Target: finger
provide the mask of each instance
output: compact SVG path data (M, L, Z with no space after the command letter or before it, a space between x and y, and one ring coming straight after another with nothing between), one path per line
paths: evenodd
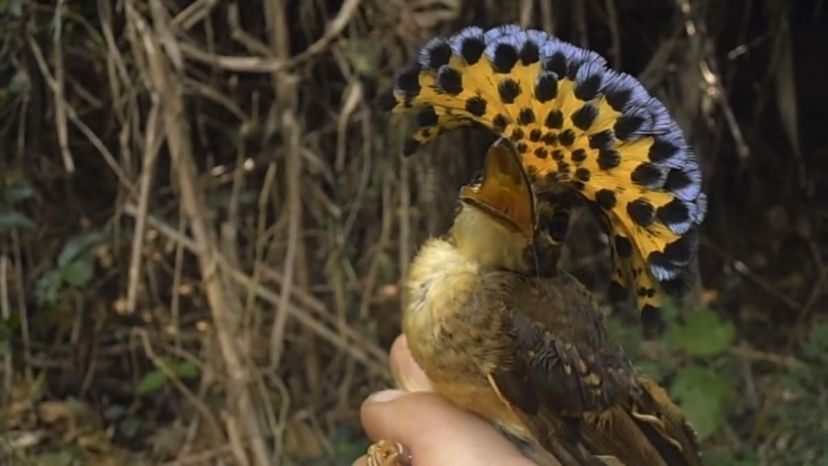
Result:
M432 391L431 383L426 375L413 358L409 350L406 339L404 335L400 335L393 344L390 353L390 360L391 370L398 387L410 392L417 391Z
M367 455L364 455L360 457L351 465L354 466L367 466Z
M410 448L415 464L425 466L448 464L467 465L504 464L526 466L533 464L492 426L480 418L459 409L436 394L423 392L408 393L398 390L387 390L374 395L366 401L361 410L362 423L370 438L375 440L384 439L398 441Z

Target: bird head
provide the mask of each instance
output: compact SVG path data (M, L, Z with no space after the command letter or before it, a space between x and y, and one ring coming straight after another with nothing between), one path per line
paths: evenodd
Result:
M483 177L480 183L464 186L460 193L461 208L452 229L452 236L458 248L468 256L484 265L516 271L526 271L530 268L525 259L524 252L532 244L535 227L535 210L532 189L525 174L518 154L511 142L502 138L493 144L486 154Z

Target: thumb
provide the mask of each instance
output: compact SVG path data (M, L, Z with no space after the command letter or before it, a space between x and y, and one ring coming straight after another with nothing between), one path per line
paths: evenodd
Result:
M534 464L525 457L491 425L479 417L459 409L436 394L425 392L408 393L397 390L386 390L373 395L363 404L361 412L362 423L369 436L375 441L381 439L396 441L408 447L416 465L421 466L452 464L460 466L471 465L501 465L530 466Z

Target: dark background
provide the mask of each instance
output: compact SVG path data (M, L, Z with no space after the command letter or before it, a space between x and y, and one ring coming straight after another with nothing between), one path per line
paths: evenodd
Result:
M262 464L266 457L289 464L347 464L368 446L358 426L358 407L367 393L390 384L385 352L399 331L400 282L419 243L449 226L457 190L478 168L489 137L473 130L448 134L409 160L399 156L402 138L413 129L410 118L384 115L371 104L430 37L473 25L488 27L509 22L540 28L605 56L613 67L635 75L670 109L701 158L710 205L700 249L700 286L688 299L665 310L669 328L660 339L643 341L634 310L604 305L612 327L642 371L655 375L668 389L699 430L710 465L828 464L828 320L826 314L828 279L828 9L824 1L762 0L595 0L591 1L325 0L48 2L1 1L0 6L0 428L0 456L15 464L194 464ZM564 265L589 285L603 304L608 261L603 238L586 212L578 215Z

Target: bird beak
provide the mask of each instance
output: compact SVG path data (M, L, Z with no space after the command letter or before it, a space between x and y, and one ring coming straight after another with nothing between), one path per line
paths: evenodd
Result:
M502 138L494 143L488 151L485 158L483 179L481 183L476 185L465 186L461 189L460 198L463 203L480 210L511 229L522 232L528 238L532 237L534 230L534 207L532 190L522 166L519 156L511 142L506 139Z

